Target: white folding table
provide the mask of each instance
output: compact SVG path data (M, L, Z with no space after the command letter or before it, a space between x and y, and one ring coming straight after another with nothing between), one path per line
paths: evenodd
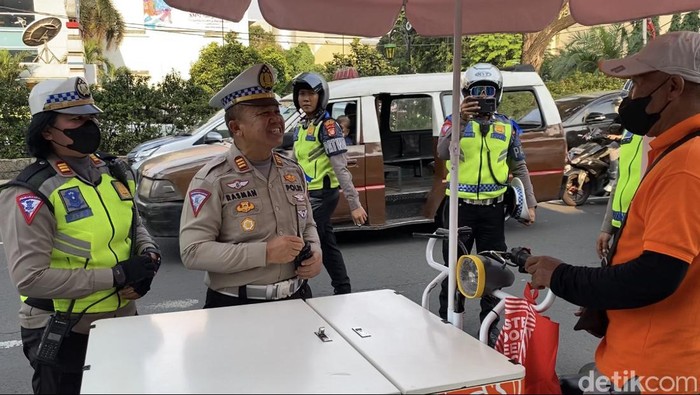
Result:
M293 300L223 308L165 313L96 321L90 333L81 393L422 393L451 391L455 393L490 393L494 390L516 393L521 390L524 368L508 361L505 357L406 298L389 289L309 299L305 301ZM327 342L317 335L319 328L323 328Z

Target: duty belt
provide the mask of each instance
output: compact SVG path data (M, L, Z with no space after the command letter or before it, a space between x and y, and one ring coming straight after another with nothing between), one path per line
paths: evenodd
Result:
M246 295L247 299L270 300L276 300L288 298L299 290L305 281L299 277L295 277L290 279L268 285L249 285L238 287L240 288L245 287ZM239 297L239 295L230 292L216 291L222 294L234 297Z
M485 199L472 199L460 198L460 201L466 203L464 204L479 205L488 205L495 204L503 202L505 195L506 194L503 194L495 198Z

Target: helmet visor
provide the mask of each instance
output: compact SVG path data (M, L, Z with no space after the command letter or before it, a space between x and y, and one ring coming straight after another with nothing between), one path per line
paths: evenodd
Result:
M468 96L485 97L496 97L496 88L492 86L475 85L469 88L467 92L466 92Z
M323 87L323 82L319 76L315 74L310 73L306 73L298 78L294 81L295 88L302 89L306 86L318 93Z

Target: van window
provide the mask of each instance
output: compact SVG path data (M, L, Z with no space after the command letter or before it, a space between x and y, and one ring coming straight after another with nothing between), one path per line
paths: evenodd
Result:
M514 120L516 120L523 131L542 129L544 124L538 102L533 91L526 90L522 91L504 91L500 104L498 108L498 112ZM447 115L451 114L452 110L452 93L444 93L442 97L443 112Z
M422 130L432 130L432 99L429 95L423 97L405 98L395 99L391 101L390 110L390 117L389 128L391 132L400 132Z
M357 101L351 101L334 102L327 105L327 110L331 117L337 120L341 116L347 116L350 120L350 125L348 137L352 140L353 144L358 143L357 118Z

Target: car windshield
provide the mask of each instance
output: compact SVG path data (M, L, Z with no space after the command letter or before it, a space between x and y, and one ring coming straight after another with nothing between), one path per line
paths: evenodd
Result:
M555 103L561 116L562 122L565 122L576 113L597 98L594 97L582 96L577 96L573 97L559 99L555 101Z

